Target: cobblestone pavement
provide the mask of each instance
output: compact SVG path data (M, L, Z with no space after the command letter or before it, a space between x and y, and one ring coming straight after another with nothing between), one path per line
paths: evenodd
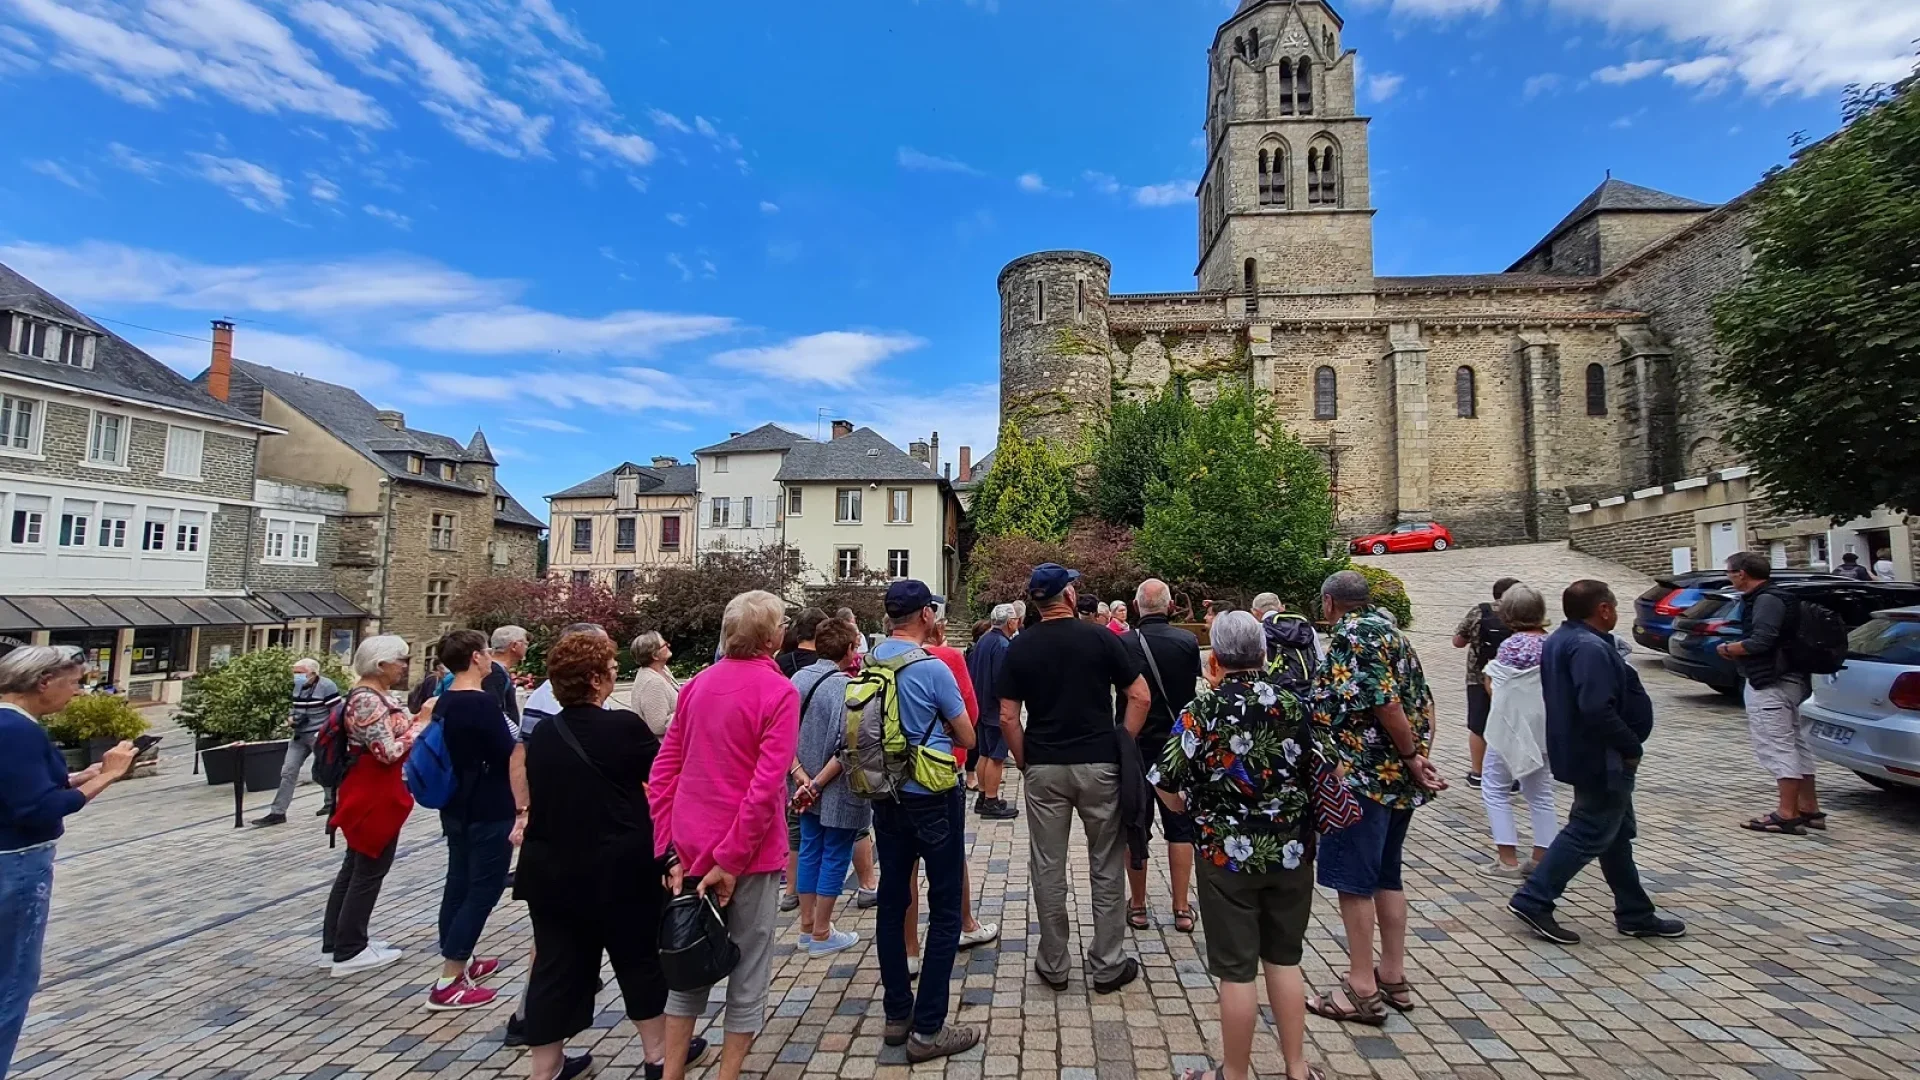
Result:
M1705 689L1667 676L1644 651L1636 659L1657 702L1658 725L1641 778L1639 860L1658 903L1691 926L1685 941L1646 943L1614 938L1605 886L1591 870L1570 891L1564 917L1589 932L1587 945L1565 950L1524 937L1503 910L1506 889L1474 874L1489 852L1482 806L1463 783L1417 816L1408 848L1417 1011L1376 1032L1310 1020L1310 1052L1335 1077L1751 1078L1920 1076L1920 800L1878 793L1849 775L1826 774L1832 833L1810 839L1756 836L1735 826L1771 801L1771 786L1749 756L1740 713ZM77 818L61 846L44 984L15 1062L18 1078L526 1076L526 1057L499 1044L508 1004L481 1012L429 1013L420 1007L436 965L434 923L444 862L433 813L414 814L375 917L375 934L407 949L403 963L376 973L335 980L317 966L319 912L337 864L312 816L319 796L303 788L290 826L264 832L231 830L231 796L191 777L176 734L159 778L125 783ZM970 864L981 919L1000 921L1006 940L974 951L954 973L957 1020L986 1026L985 1044L964 1057L911 1070L915 1079L1032 1076L1085 1080L1167 1077L1217 1047L1217 998L1202 963L1204 934L1175 933L1162 898L1152 930L1133 935L1147 978L1112 997L1095 996L1080 977L1057 996L1030 974L1026 825L974 822ZM863 934L860 949L826 960L783 954L776 962L772 1018L747 1065L756 1076L905 1077L901 1052L884 1050L870 911L842 922ZM1441 702L1440 764L1456 783L1465 770L1461 658L1448 641L1453 624L1499 574L1512 572L1555 596L1575 576L1604 576L1628 599L1647 584L1621 568L1544 545L1373 559L1406 578L1416 601L1416 640ZM639 1076L640 1049L609 986L596 1027L580 1039L615 1077ZM1317 900L1304 970L1310 983L1326 987L1344 967L1344 941L1331 895ZM518 997L530 935L524 907L507 902L494 914L482 950L510 959L501 984ZM1284 1075L1275 1043L1264 1030L1256 1043L1256 1072L1270 1080ZM1089 931L1081 898L1078 940Z

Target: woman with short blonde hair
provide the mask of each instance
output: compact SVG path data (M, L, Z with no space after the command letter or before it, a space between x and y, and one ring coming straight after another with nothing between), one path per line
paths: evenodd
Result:
M724 611L722 622L723 653L728 659L749 660L763 654L770 656L780 647L785 624L785 604L770 592L755 590L738 595L731 600Z

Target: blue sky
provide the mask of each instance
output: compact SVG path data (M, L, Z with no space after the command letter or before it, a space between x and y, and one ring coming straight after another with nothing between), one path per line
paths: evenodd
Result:
M814 4L561 0L0 0L0 94L11 121L0 185L0 257L186 372L203 367L208 319L234 318L241 357L346 383L419 426L463 437L483 425L511 488L528 503L618 462L688 451L769 419L811 434L819 416L849 416L903 443L938 429L946 457L991 444L996 411L997 270L1032 249L1082 246L1112 258L1116 291L1191 290L1207 43L1233 5L1222 0L849 0ZM1792 134L1830 132L1846 82L1898 77L1920 29L1918 0L1352 0L1337 5L1364 66L1380 274L1497 271L1511 263L1605 174L1715 202L1737 194L1789 153Z

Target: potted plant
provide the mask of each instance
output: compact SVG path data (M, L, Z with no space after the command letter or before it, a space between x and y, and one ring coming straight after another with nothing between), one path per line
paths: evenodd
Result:
M248 791L261 792L276 789L290 731L293 653L283 649L272 649L243 654L188 680L176 721L193 734L209 785L232 784L238 771Z
M134 739L147 731L148 723L125 698L109 693L91 693L78 695L60 712L46 718L45 729L67 758L70 771L77 771L99 761L107 750L123 741ZM146 753L157 756L157 747L150 747Z

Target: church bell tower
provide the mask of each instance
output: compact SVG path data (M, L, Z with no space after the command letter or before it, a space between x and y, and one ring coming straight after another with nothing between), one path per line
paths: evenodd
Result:
M1209 162L1199 190L1199 289L1248 294L1248 311L1257 313L1260 294L1308 291L1370 293L1373 289L1372 209L1368 169L1368 119L1356 113L1355 53L1341 46L1342 20L1326 0L1242 0L1238 11L1218 31L1210 53L1206 138Z

